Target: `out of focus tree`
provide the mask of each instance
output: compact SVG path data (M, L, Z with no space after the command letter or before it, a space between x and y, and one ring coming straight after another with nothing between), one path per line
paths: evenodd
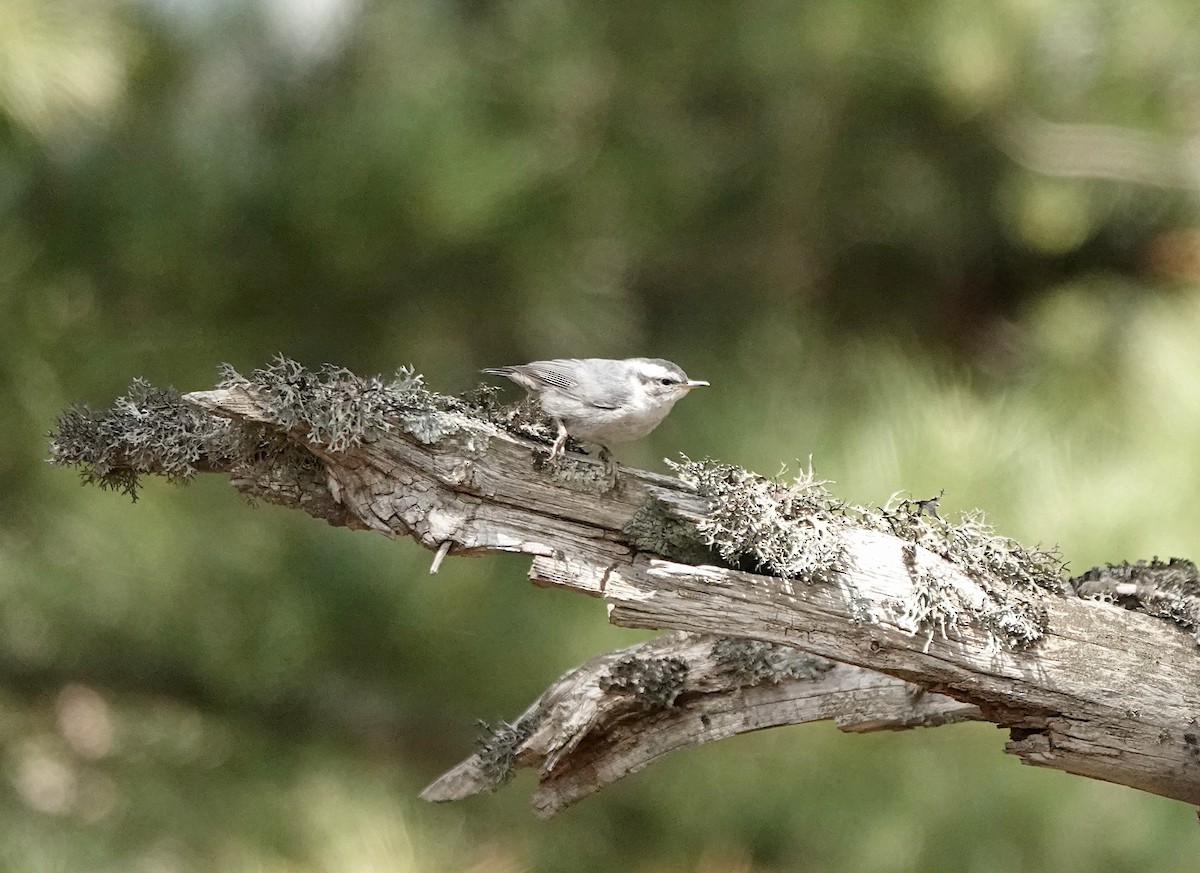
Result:
M75 140L89 124L101 123L123 104L128 73L135 60L136 33L119 18L117 4L103 0L91 4L72 0L8 0L0 11L0 114L11 137L32 136L44 147L75 152Z
M622 459L649 465L666 452L721 456L766 470L808 454L856 500L947 487L947 507L983 505L1005 534L1060 543L1071 564L1194 551L1193 447L1200 436L1194 170L1191 165L1200 82L1200 10L1183 0L1134 5L1006 2L651 4L325 0L5 0L0 5L0 403L0 661L3 864L77 869L562 868L584 856L609 869L988 869L1006 857L1025 869L1165 868L1196 855L1176 812L1127 793L1102 795L977 759L994 735L965 734L958 758L941 738L898 755L885 737L844 741L815 729L674 762L545 830L528 831L519 791L448 813L407 806L422 782L462 755L470 717L508 717L561 669L628 640L579 606L536 592L495 594L525 571L504 561L450 562L431 585L424 554L244 507L215 485L149 493L130 510L44 466L44 434L69 402L109 403L135 375L188 388L210 385L217 361L253 368L277 353L371 372L413 362L439 391L469 388L480 366L564 354L664 354L715 385L705 403L682 409ZM718 810L705 790L715 785L729 800Z

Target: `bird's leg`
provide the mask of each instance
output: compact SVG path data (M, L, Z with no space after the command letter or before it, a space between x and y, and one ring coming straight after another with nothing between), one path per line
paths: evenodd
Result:
M615 486L617 481L618 465L606 446L601 445L599 455L599 460L604 464L605 470L605 475L608 486L608 490L612 490Z
M562 457L565 452L565 445L568 435L567 429L561 420L555 419L558 429L558 434L551 451L549 460L553 461L558 457Z

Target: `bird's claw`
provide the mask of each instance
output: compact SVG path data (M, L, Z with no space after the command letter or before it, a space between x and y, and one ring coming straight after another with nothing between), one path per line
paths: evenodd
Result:
M601 444L598 458L604 466L603 480L606 492L614 489L617 485L618 471L618 465L607 448ZM547 459L548 464L553 468L558 466L561 461L565 460L565 446L569 435L565 426L562 421L556 421L558 428L558 433Z

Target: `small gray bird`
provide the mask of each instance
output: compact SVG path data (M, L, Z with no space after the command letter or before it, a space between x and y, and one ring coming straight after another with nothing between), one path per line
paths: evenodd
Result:
M636 440L648 435L664 418L676 402L693 388L710 385L706 381L690 380L678 365L664 359L636 358L621 360L591 358L536 361L528 364L484 369L484 373L507 377L523 387L538 400L542 408L557 424L558 433L550 458L562 456L567 436L602 446L602 458L608 461L607 445Z

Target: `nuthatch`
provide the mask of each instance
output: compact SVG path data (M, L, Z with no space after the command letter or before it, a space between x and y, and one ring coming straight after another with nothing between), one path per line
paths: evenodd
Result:
M551 459L562 456L567 436L602 446L602 458L608 459L607 446L614 443L633 441L648 435L664 418L676 402L693 388L710 385L706 381L690 380L679 366L667 360L650 358L633 358L621 360L589 358L536 361L528 364L485 369L481 372L507 377L525 388L557 424L558 434L551 452Z

